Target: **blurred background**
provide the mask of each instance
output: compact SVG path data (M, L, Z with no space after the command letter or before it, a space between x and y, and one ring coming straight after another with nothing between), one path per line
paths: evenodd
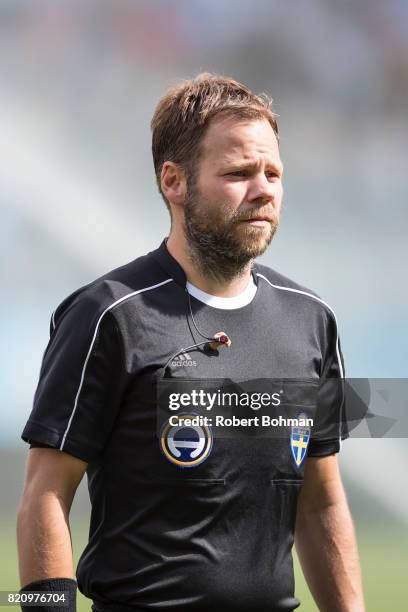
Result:
M337 312L348 377L406 378L408 353L406 268L408 220L406 199L407 185L408 3L403 0L298 0L254 0L248 3L229 0L2 0L0 4L0 162L1 334L2 341L0 455L1 502L0 511L0 590L19 589L14 533L16 508L21 490L28 447L19 438L30 411L52 311L72 290L158 246L169 230L168 212L156 189L150 147L150 120L157 102L169 84L204 70L227 74L272 97L278 114L285 171L285 201L281 227L263 262L316 291ZM406 440L392 439L346 440L339 460L357 531L369 612L405 609L404 581L408 559L408 490L406 479L408 448ZM71 526L76 560L86 541L89 511L85 481L73 506ZM297 564L297 592L305 612L317 611ZM80 597L80 611L90 610L90 602Z

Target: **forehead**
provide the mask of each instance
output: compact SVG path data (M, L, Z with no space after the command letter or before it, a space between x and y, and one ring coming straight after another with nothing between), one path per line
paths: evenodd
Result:
M260 156L265 157L276 163L280 163L280 158L278 141L271 125L266 119L239 119L230 117L221 119L216 119L211 122L203 139L201 161L213 165L237 161L256 160Z

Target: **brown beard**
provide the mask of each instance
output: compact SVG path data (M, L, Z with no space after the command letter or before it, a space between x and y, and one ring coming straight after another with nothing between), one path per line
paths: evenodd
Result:
M261 207L247 211L244 215L240 209L231 214L230 207L225 203L209 206L196 188L192 180L188 187L185 203L185 215L184 232L190 249L189 256L192 263L199 268L203 275L219 280L231 280L242 275L250 262L264 253L271 242L279 224L279 219L277 215L270 224L267 237L265 237L265 230L245 224L241 220L260 215ZM208 215L208 211L218 211L212 217Z

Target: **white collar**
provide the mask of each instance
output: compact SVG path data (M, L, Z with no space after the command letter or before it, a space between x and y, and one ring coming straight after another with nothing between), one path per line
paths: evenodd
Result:
M249 304L255 296L257 290L257 286L254 281L252 274L251 274L249 283L242 293L236 296L230 297L225 297L215 296L207 293L198 288L187 281L186 288L190 295L209 306L221 309L230 310L240 308Z

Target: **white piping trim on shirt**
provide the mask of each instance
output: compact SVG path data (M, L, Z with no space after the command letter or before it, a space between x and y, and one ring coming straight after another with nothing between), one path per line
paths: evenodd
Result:
M295 293L307 296L319 302L328 308L332 314L334 318L336 326L336 354L340 372L340 377L344 380L344 372L341 360L339 346L339 339L337 318L334 311L325 301L318 297L310 293L300 290L293 288L276 285L272 283L269 279L262 274L257 272L257 275L267 281L267 283L274 288ZM340 419L339 426L339 439L340 449L342 444L341 435L341 427L342 419ZM344 392L341 404L341 409L342 409L344 400Z
M80 383L76 395L73 409L63 436L59 450L63 450L64 443L73 419L77 406L84 379L86 367L95 341L100 323L105 314L117 305L127 299L140 293L158 288L174 280L171 278L162 282L130 293L115 301L102 312L97 322L92 340L82 369Z

